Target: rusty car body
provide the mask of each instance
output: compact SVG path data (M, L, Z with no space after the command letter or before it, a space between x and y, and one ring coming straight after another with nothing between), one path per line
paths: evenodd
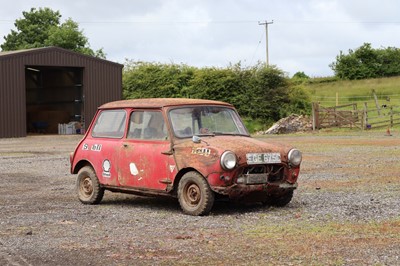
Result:
M172 99L143 99L125 100L107 103L99 107L97 112L86 133L70 157L71 173L77 174L76 189L79 200L86 204L97 204L102 200L105 190L143 195L167 195L177 197L183 212L192 215L204 215L209 213L216 199L220 198L240 201L251 200L283 207L290 202L297 184L302 156L300 151L289 146L272 144L252 138L245 127L236 110L232 105L224 102L207 100L170 98Z

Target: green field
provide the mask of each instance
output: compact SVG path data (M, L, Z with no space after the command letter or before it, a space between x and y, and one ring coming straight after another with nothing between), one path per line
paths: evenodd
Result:
M379 104L383 105L383 104L396 106L400 106L400 77L393 77L391 78L386 78L348 81L318 82L318 79L305 85L306 90L311 94L312 100L314 102L319 102L325 106L335 106L338 99L338 105L342 105L356 102L362 104L365 102L374 107L375 103L373 94L373 90L375 90Z
M375 123L388 120L390 115L393 114L395 119L400 118L400 77L390 77L392 78L387 78L360 80L329 81L328 79L314 79L304 85L305 88L310 94L312 102L317 102L324 107L329 107L346 105L356 103L357 105L357 110L363 110L366 102L368 110L373 110L367 115L369 115L371 123ZM379 127L386 126L386 122L383 122ZM348 107L350 111L353 107ZM399 127L397 124L395 127ZM375 99L376 95L377 102Z

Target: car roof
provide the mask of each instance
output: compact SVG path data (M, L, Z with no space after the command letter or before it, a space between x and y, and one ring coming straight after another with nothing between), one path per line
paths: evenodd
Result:
M126 108L159 108L172 106L191 105L220 105L232 107L232 105L228 103L220 101L209 100L199 99L177 98L144 98L142 99L137 99L123 100L106 103L100 106L99 109L103 109Z

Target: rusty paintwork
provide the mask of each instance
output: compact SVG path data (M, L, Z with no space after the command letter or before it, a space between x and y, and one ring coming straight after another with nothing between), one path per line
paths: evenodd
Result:
M203 137L204 142L199 144L195 144L190 140L181 141L174 146L175 151L175 159L179 169L190 168L194 168L206 177L213 190L218 193L228 195L232 198L237 198L243 195L249 194L256 191L265 191L274 189L273 184L267 185L256 185L246 186L236 184L235 179L247 165L246 158L246 153L251 152L255 153L260 152L278 152L281 154L282 162L281 168L282 174L285 178L279 181L282 183L286 183L295 185L299 174L299 167L293 168L288 166L287 155L291 147L283 144L282 145L266 143L250 137L242 136L219 136L217 137ZM238 158L238 163L237 168L233 171L224 171L217 163L221 154L226 150L234 151ZM207 150L208 148L210 151L209 155L198 154L191 152L194 150Z
M175 106L199 105L215 105L228 106L232 107L231 104L219 101L207 100L197 99L175 98L150 98L146 99L136 99L117 101L106 103L99 107L99 109L106 109L129 108L136 108L138 109L143 108L161 108Z
M270 195L280 195L296 188L300 169L300 165L291 165L288 158L288 154L292 147L285 145L272 144L252 138L247 132L237 135L211 135L201 136L201 142L195 143L191 137L183 138L175 135L170 123L169 112L175 108L185 106L217 106L231 109L237 114L233 106L227 103L207 100L187 99L140 99L112 102L100 106L95 118L88 129L86 134L71 156L71 173L76 174L85 165L90 165L94 169L102 187L109 190L147 195L162 194L176 196L179 182L182 176L189 171L195 171L201 174L215 193L226 196L232 199L240 199L249 196L253 196L260 200ZM152 112L161 112L165 121L165 129L168 135L167 139L155 140L129 139L127 131L129 130L129 116L136 110L148 110ZM91 135L94 126L94 122L102 111L120 109L127 113L123 138L95 138ZM246 157L247 153L271 153L280 154L281 163L272 164L248 165ZM226 151L232 151L238 160L233 170L224 170L221 166L221 155Z

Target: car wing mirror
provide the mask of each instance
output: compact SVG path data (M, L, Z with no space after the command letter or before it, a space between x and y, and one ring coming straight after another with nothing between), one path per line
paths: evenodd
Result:
M195 143L200 143L201 142L201 138L198 136L194 135L192 138L192 141Z

